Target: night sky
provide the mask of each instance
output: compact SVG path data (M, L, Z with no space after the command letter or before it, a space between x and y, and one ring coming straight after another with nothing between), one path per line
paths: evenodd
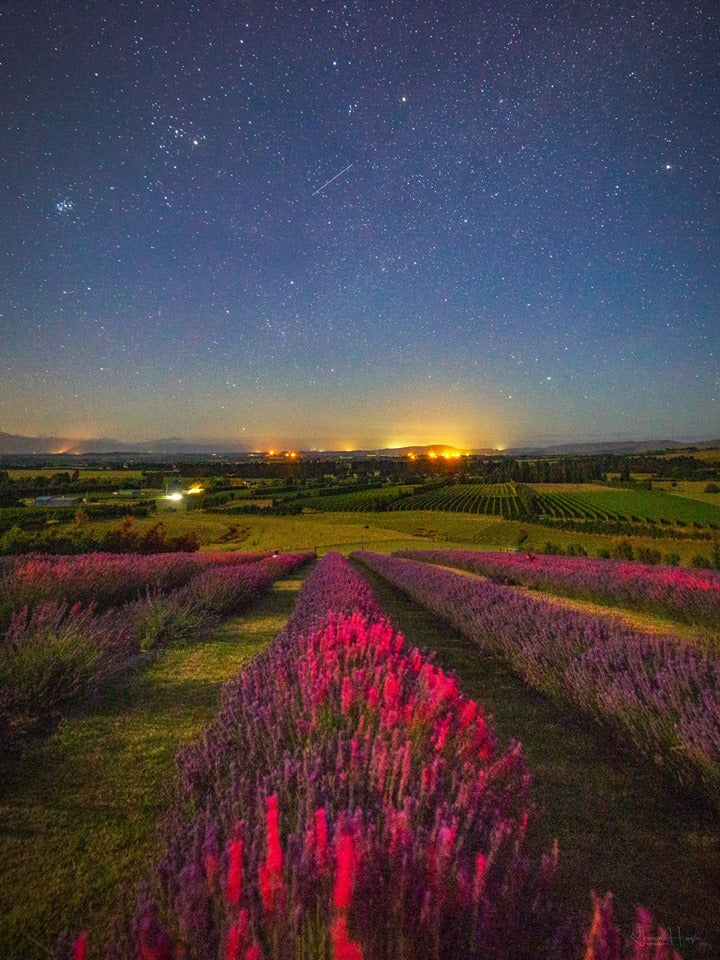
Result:
M134 440L174 436L235 440L244 447L365 447L437 442L473 447L623 438L712 438L720 433L719 113L720 7L716 0L390 0L337 2L200 0L5 0L0 3L0 431Z

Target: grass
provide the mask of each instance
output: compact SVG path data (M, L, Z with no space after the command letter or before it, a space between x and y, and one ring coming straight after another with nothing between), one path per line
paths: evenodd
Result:
M704 449L697 449L693 450L687 449L679 449L675 451L659 455L661 459L668 460L682 456L688 456L700 461L707 463L716 463L720 466L720 448L708 448Z
M142 472L138 470L89 469L77 468L79 472L79 480L98 479L110 479L117 480L138 479L142 478ZM57 466L46 468L27 468L11 469L7 471L13 480L22 479L31 479L38 476L50 477L60 473L69 473L71 476L76 468Z
M319 555L334 549L346 554L359 549L370 549L380 553L388 553L402 549L417 549L437 547L515 550L521 531L529 534L523 548L541 552L548 540L564 548L571 544L582 544L591 555L624 539L629 539L635 547L649 547L662 553L677 553L686 566L696 553L710 554L711 546L707 541L661 537L626 537L568 531L491 516L447 513L438 511L416 511L303 514L296 516L227 516L220 514L168 510L134 521L134 527L141 532L161 520L170 536L196 531L204 548L260 551L277 549L285 551L316 548ZM89 528L99 530L117 526L118 520L92 522Z
M64 720L52 736L28 745L20 758L0 771L0 954L3 960L39 960L51 951L62 929L87 930L92 944L101 943L124 886L134 884L156 851L155 830L165 808L174 770L174 758L180 744L196 735L216 713L220 686L276 635L288 617L301 581L294 577L278 581L248 614L229 620L201 645L164 650L153 662L120 682L80 713Z
M629 540L635 548L646 547L659 551L664 555L671 552L679 555L683 564L689 564L692 557L698 553L710 554L711 544L707 541L661 537L648 537L595 534L573 531L480 515L456 514L433 511L408 511L376 514L357 514L357 519L373 526L395 530L396 536L408 535L424 539L429 544L440 544L449 549L456 546L465 548L512 550L516 549L521 532L528 533L523 549L541 552L548 541L565 548L572 544L581 544L592 555L597 555L600 549L610 549L621 540ZM340 515L346 520L353 515ZM385 552L377 547L377 552Z
M704 493L705 488L709 482L714 482L720 486L717 481L676 481L673 487L671 481L654 481L653 488L664 493L685 498L720 507L720 494Z
M582 915L589 914L589 890L614 892L619 914L627 925L636 904L646 905L667 928L685 939L680 948L686 960L719 955L714 951L704 952L689 941L697 935L720 950L720 915L717 911L717 892L720 881L720 828L710 813L695 807L660 780L660 775L585 726L572 712L563 710L531 690L499 660L479 654L466 639L398 591L362 568L394 624L410 642L436 652L440 665L457 673L464 692L486 706L502 745L519 738L533 776L535 794L541 816L536 838L546 849L557 836L560 848L558 894L565 910Z
M528 485L531 491L538 494L569 493L598 492L605 492L609 489L606 485L599 483L532 483Z
M579 499L584 503L612 513L656 520L681 521L688 523L698 522L702 524L713 523L720 526L720 503L703 503L695 499L690 499L680 496L671 496L661 490L606 490L602 492L586 492L581 489L577 492Z
M209 548L237 549L253 551L280 550L284 552L316 548L320 554L336 549L346 553L366 546L386 552L398 549L410 549L424 544L413 535L379 525L375 519L381 515L364 513L312 514L293 516L230 516L209 513L170 511L134 520L134 528L141 532L162 519L168 535L174 536L185 533L196 531L203 546ZM93 523L92 528L97 530L118 525L116 520Z

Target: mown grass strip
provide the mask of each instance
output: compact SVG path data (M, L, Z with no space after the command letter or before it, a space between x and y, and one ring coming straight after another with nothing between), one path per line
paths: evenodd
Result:
M539 841L547 847L557 836L560 848L558 894L570 910L582 915L589 911L588 890L612 891L617 898L618 916L628 924L635 904L643 904L671 931L677 947L686 959L720 956L720 917L717 911L717 891L720 887L720 828L710 812L687 803L679 792L669 791L658 773L589 729L571 710L564 711L530 689L498 659L482 655L465 638L364 567L359 567L372 585L396 628L421 649L434 649L443 668L456 671L464 693L478 700L493 717L492 726L504 744L514 738L520 740L534 779L534 794L541 809ZM693 938L702 938L708 945L705 949Z
M155 827L166 806L178 747L198 733L216 714L221 684L239 670L283 628L307 569L276 582L248 614L228 620L203 644L164 650L152 663L114 685L82 713L65 719L49 739L28 745L21 758L0 771L0 950L2 960L38 960L49 955L62 929L87 930L92 943L102 942L110 917L118 907L118 897L141 876L156 848Z

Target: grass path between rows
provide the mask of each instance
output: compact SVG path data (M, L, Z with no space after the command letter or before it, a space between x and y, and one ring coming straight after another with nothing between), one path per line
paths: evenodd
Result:
M533 793L540 810L538 839L546 850L557 836L560 848L557 892L569 910L589 915L589 890L614 892L619 917L629 924L636 904L647 906L672 934L676 946L686 959L720 957L720 912L717 905L720 886L720 825L710 812L685 801L679 789L670 789L655 770L614 746L603 734L587 727L573 711L565 711L530 689L498 659L482 654L461 634L358 563L358 568L369 580L395 627L413 644L436 653L439 664L455 672L465 693L482 704L492 717L492 727L504 746L514 738L520 741L535 783ZM703 948L695 938L701 938L709 945Z
M235 674L283 628L308 567L275 583L246 614L228 620L201 644L163 650L154 661L117 683L78 715L65 719L51 736L29 746L13 765L0 765L0 959L5 960L41 960L49 955L62 929L87 930L94 957L124 888L137 882L156 850L156 826L166 807L178 746L196 735L216 714L221 684Z

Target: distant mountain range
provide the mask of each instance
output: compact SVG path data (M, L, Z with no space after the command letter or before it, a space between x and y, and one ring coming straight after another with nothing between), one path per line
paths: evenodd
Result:
M54 437L30 437L10 434L0 431L0 455L64 454L73 455L122 453L159 454L165 455L180 454L195 454L209 455L215 453L227 454L248 452L240 446L225 442L221 443L208 441L191 441L180 438L164 438L156 440L129 443L109 438L73 439Z
M589 443L572 443L548 446L528 447L520 447L504 450L504 455L523 456L538 454L545 456L552 455L586 455L600 453L634 453L638 454L653 451L665 451L684 450L691 446L698 449L711 449L720 448L720 439L708 441L701 441L691 440L679 441L662 439L653 440L601 441Z
M250 452L245 448L227 441L193 441L180 438L164 438L156 440L130 443L108 438L76 439L53 437L31 437L11 434L0 431L0 456L57 455L90 455L131 454L167 456L182 455L242 455ZM350 451L322 451L324 457L354 453L361 455L390 456L451 456L466 453L483 456L519 456L586 455L600 453L640 453L657 450L681 450L691 445L701 449L720 448L720 439L709 441L654 440L601 441L589 443L570 443L546 446L527 446L504 449L481 448L465 451L443 444L410 446L400 448Z

